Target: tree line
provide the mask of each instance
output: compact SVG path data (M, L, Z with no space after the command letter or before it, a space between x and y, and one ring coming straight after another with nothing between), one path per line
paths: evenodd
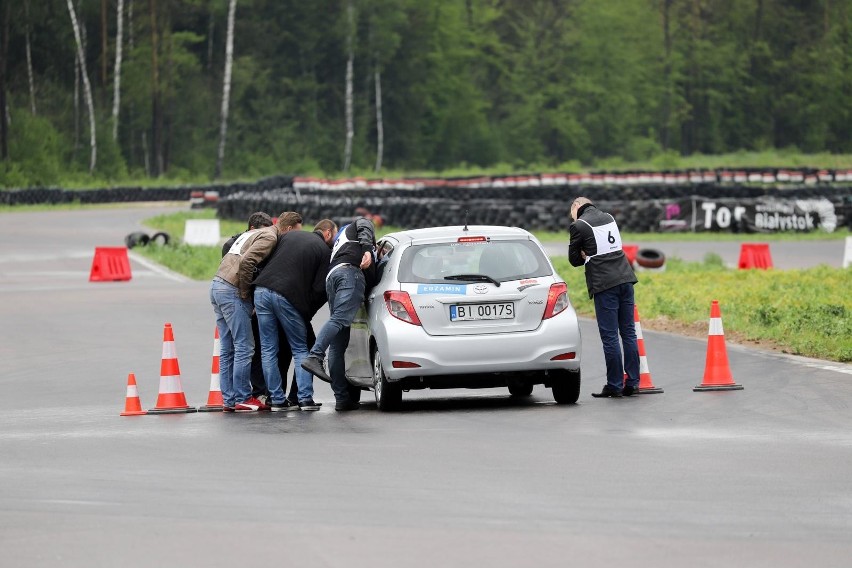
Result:
M579 168L605 156L641 161L668 151L684 155L795 147L804 152L852 153L852 0L311 0L2 0L0 7L0 186L51 184L67 178L109 180L148 176L181 179L237 178L285 173L413 171L507 164L517 167Z

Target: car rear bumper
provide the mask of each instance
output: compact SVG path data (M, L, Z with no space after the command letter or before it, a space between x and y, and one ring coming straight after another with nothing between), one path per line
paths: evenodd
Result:
M578 322L573 311L544 322L537 330L480 336L428 336L422 328L400 322L385 330L388 336L376 338L384 363L386 377L391 381L398 381L407 377L426 377L458 375L480 375L490 373L514 373L563 369L570 370L580 370L581 350L581 340ZM571 352L575 354L574 358L554 361L553 357ZM417 364L416 368L399 368L400 364Z

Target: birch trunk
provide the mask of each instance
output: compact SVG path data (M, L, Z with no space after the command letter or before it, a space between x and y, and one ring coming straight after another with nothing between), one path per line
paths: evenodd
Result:
M31 24L29 6L30 8L30 1L26 0L25 5L26 28L25 35L25 45L28 79L30 98L31 112L33 116L37 115L35 96L34 77L33 73L31 49Z
M375 96L376 118L377 140L377 152L375 168L375 172L379 172L382 168L383 156L383 126L382 103L381 76L380 70L377 64L375 71Z
M107 88L108 50L108 4L107 0L101 0L101 77L101 84L102 92L105 92Z
M347 4L347 21L348 25L347 40L348 57L346 71L345 100L346 137L345 142L343 171L348 172L351 164L352 144L354 136L353 115L353 77L354 55L353 41L354 27L354 11L353 0L349 0Z
M123 36L124 0L118 0L117 9L117 24L116 47L116 52L114 72L114 91L112 115L113 119L113 130L112 134L114 142L117 141L118 136L119 118L121 73Z
M90 133L90 165L89 172L93 174L96 164L97 154L95 120L93 104L91 86L88 79L84 56L81 32L73 5L71 0L67 0L67 4L71 20L77 47L77 56L80 66L85 98L88 110Z
M222 103L221 110L220 137L216 166L214 175L214 179L218 179L222 172L225 150L227 130L233 56L233 42L236 0L230 0L228 17L226 41L225 66L224 71Z
M74 89L74 153L75 160L80 144L80 67L78 54L75 52L74 61L74 76L75 80Z

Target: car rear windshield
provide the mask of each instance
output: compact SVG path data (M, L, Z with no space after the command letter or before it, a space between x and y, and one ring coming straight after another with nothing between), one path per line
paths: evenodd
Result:
M398 277L399 282L427 283L446 282L445 278L449 276L477 274L488 276L499 282L552 275L551 266L539 247L533 241L520 239L477 242L451 242L414 246L407 248L401 260Z

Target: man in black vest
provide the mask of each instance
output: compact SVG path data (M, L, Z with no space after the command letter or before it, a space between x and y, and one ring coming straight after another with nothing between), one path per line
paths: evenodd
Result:
M596 317L604 351L607 374L607 383L600 393L593 393L593 397L600 398L630 396L638 392L639 378L639 358L634 319L634 292L633 285L638 281L622 249L620 232L613 216L599 210L587 197L578 197L571 205L571 217L574 222L570 225L569 262L575 267L585 265L585 275L589 297L594 299ZM624 356L622 364L622 344Z
M308 357L302 361L301 367L331 384L336 400L335 411L357 410L361 404L351 396L348 382L345 376L345 352L348 345L350 327L360 306L364 302L367 285L366 271L375 272L374 261L375 239L373 222L362 217L343 227L337 232L332 250L326 285L330 314L329 320L322 327ZM329 374L325 370L323 364L326 348L329 352Z

